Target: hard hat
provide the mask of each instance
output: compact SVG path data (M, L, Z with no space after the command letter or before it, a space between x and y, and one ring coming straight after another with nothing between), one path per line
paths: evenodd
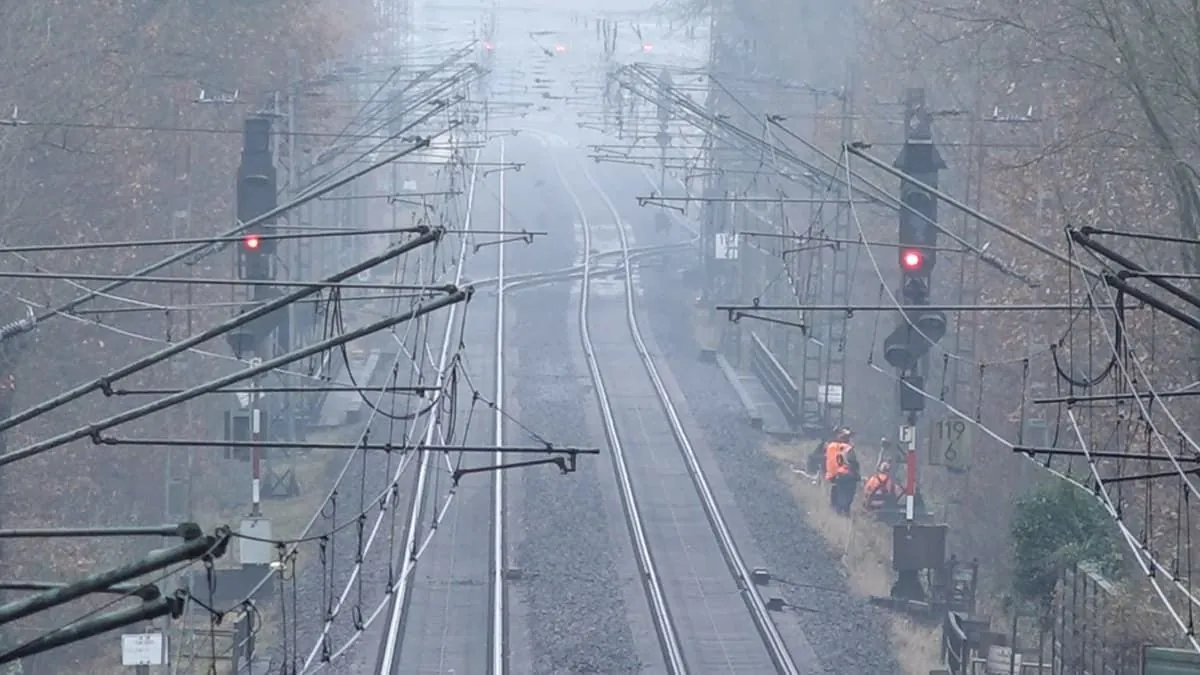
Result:
M885 473L890 472L891 466L889 462L885 461L879 465L879 471Z

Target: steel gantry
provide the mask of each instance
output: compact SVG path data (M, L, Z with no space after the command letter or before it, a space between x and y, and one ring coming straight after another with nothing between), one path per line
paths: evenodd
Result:
M797 255L796 271L804 276L804 286L795 296L800 303L841 304L851 301L851 246L842 242L851 241L849 194L839 182L822 191L815 185L810 186L811 203L809 207L808 240L793 245ZM846 313L808 314L801 319L807 327L799 346L798 375L800 381L802 429L811 433L823 433L844 422L843 396L846 373L845 351L849 317ZM841 109L841 137L850 138L852 134L852 103L848 94L837 95ZM823 92L813 93L815 116L820 114Z

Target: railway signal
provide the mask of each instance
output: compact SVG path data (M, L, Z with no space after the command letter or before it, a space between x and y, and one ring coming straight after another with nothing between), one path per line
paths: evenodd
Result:
M911 371L916 369L920 361L946 333L946 318L944 312L936 310L926 310L916 309L904 311L907 318L902 316L900 324L885 338L884 347L885 360L896 369L903 371Z
M929 309L933 268L936 263L937 223L937 201L918 182L937 189L938 172L946 166L932 141L931 116L925 109L923 91L909 92L909 104L905 110L906 141L895 163L896 167L915 179L901 181L901 207L899 215L899 244L898 259L901 275L899 301L903 308L897 327L884 340L884 356L886 361L901 372L901 376L915 386L920 377L919 368L921 360L946 333L947 320L944 312ZM924 409L924 397L913 396L912 388L901 386L901 412L914 413Z
M899 439L905 458L904 509L905 532L918 533L893 540L893 562L898 576L889 596L896 599L923 602L929 598L920 578L921 569L940 568L944 563L944 553L914 565L915 553L934 550L924 536L944 532L944 526L916 525L918 474L916 427L919 413L925 408L925 378L928 368L925 358L929 351L946 333L946 313L931 308L932 271L936 264L937 222L937 200L924 186L937 190L939 171L946 166L933 142L931 124L933 115L926 109L925 92L919 88L906 91L905 110L905 142L894 166L905 174L900 183L901 207L899 215L900 319L896 328L884 341L884 359L899 371L899 409L904 419L899 430Z
M277 175L271 144L271 118L263 116L252 116L245 121L241 162L238 168L236 187L236 214L239 222L248 223L277 208ZM242 523L243 533L269 531L271 522L261 517L261 485L266 452L258 443L271 440L266 434L266 424L271 410L264 403L262 394L257 391L262 385L257 377L252 381L252 391L246 401L237 400L237 407L226 412L226 439L247 445L233 445L226 456L251 463L251 510L249 518ZM274 229L274 222L255 223L244 232L236 252L238 279L257 282L271 281L274 277L274 258L278 241L270 236ZM273 346L271 338L279 322L255 320L227 334L236 357L249 359L253 365L270 356ZM268 284L256 283L246 291L252 304L267 301L275 291ZM264 561L243 552L242 564L260 564Z
M247 119L244 127L242 159L238 169L236 203L237 217L240 222L247 222L277 207L277 173L273 160L271 148L271 120L266 117L253 116ZM238 272L241 279L259 281L273 278L272 262L277 244L275 240L267 236L274 227L274 223L261 223L251 228L245 233L238 251ZM254 293L258 294L262 286L256 286Z

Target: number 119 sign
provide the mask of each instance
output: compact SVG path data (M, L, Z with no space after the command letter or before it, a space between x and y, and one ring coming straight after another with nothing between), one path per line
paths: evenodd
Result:
M972 442L971 426L961 418L955 417L950 417L934 423L930 439L929 464L935 466L945 466L951 469L962 470L967 468Z

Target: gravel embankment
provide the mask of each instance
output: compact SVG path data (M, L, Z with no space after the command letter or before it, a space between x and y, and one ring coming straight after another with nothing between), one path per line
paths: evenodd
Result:
M533 673L627 673L640 671L612 550L603 543L625 535L608 531L622 525L607 521L601 481L612 479L607 457L582 457L578 472L563 476L551 466L520 470L512 479L522 493L514 502L524 505L520 517L524 528L513 554L513 563L522 570L523 580L516 583L515 597L523 604L530 636ZM509 394L519 406L518 421L549 441L563 445L603 447L589 429L588 411L594 406L594 394L587 387L587 368L571 347L579 339L569 318L576 310L569 283L537 290L524 290L510 297L510 344L519 366L509 373ZM526 249L518 249L510 259L510 273L566 267L574 257L574 247L566 204L547 196L546 191L560 188L545 160L512 178L509 204L528 204L527 213L514 213L514 228L520 216L539 217L552 233ZM513 429L508 444L527 444L532 441ZM545 218L548 211L564 217Z

